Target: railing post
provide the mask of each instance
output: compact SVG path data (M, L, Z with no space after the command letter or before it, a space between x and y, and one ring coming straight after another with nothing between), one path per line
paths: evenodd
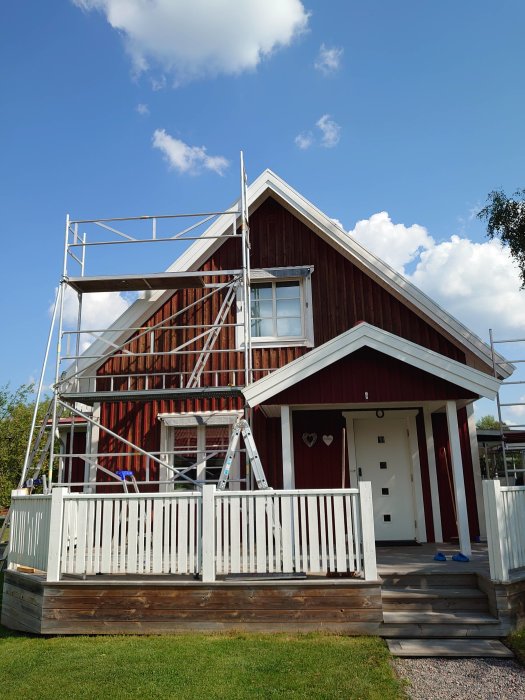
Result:
M51 501L51 506L49 526L49 545L48 554L47 581L52 582L58 582L60 579L61 557L63 522L63 509L64 497L69 489L61 487L52 488Z
M202 546L201 551L202 553L201 574L203 582L211 582L215 581L216 566L215 565L215 534L216 530L215 507L215 493L216 489L214 484L203 484L202 489Z
M359 482L359 495L363 549L363 560L364 576L365 580L377 580L377 567L376 556L372 491L371 482Z
M507 541L507 525L505 517L502 488L499 480L483 480L483 490L490 569L490 576L493 581L509 581L509 561Z

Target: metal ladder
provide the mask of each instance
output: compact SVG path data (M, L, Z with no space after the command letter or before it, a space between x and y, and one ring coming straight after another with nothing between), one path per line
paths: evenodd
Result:
M218 482L217 490L222 491L226 487L238 444L241 436L242 435L245 444L247 457L250 463L255 480L259 489L266 490L270 489L267 482L262 465L248 421L243 418L239 418L234 425L233 428L228 449Z

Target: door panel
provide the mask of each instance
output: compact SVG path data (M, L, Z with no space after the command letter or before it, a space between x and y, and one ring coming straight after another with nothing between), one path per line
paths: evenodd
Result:
M374 511L375 534L376 540L415 540L415 518L410 458L406 423L405 419L372 418L354 420L356 460L360 480L371 481Z

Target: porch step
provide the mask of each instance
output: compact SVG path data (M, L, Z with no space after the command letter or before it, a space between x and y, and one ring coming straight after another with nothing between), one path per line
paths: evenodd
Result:
M487 596L477 588L469 588L465 587L455 588L397 588L393 587L389 588L382 587L383 610L388 612L403 611L408 612L412 611L429 612L449 611L478 612L489 613Z
M383 612L383 619L386 624L411 624L426 625L430 624L445 625L498 625L500 620L487 613L480 613L457 611L442 612L426 611L404 611L388 612Z
M383 623L380 633L385 638L427 639L432 638L479 638L484 639L501 637L508 633L506 625L491 615L487 595L477 587L477 575L473 573L448 573L427 571L404 574L390 574L383 577L382 595L383 609Z
M452 639L392 639L387 641L390 652L395 656L402 657L485 657L512 658L514 653L498 640L488 639Z
M406 589L421 589L452 588L457 589L462 588L477 589L477 574L468 572L464 573L420 572L413 572L406 574L401 574L395 573L382 575L383 586L387 588Z

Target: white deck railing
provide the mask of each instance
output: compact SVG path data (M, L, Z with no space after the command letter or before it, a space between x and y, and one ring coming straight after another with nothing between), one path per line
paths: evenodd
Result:
M9 548L9 561L12 568L22 566L44 571L47 571L48 559L51 504L52 495L16 495L13 499L16 504L12 511L10 523Z
M216 504L215 522L216 538L216 574L243 573L284 573L303 572L307 574L338 572L362 573L362 531L359 503L359 492L356 488L347 490L287 491L218 492L215 496Z
M8 561L10 569L22 564L47 571L47 581L58 581L62 575L124 574L131 575L165 574L200 575L205 582L215 581L216 576L231 574L288 574L299 573L324 575L337 572L361 575L367 580L377 579L371 492L370 483L362 482L359 489L255 491L233 491L217 492L214 485L205 485L201 491L154 494L90 494L68 493L66 488L55 488L51 496L13 496L12 546Z
M512 571L525 567L525 486L501 486L500 481L485 480L483 484L484 499L489 557L491 579L495 581L509 581Z

